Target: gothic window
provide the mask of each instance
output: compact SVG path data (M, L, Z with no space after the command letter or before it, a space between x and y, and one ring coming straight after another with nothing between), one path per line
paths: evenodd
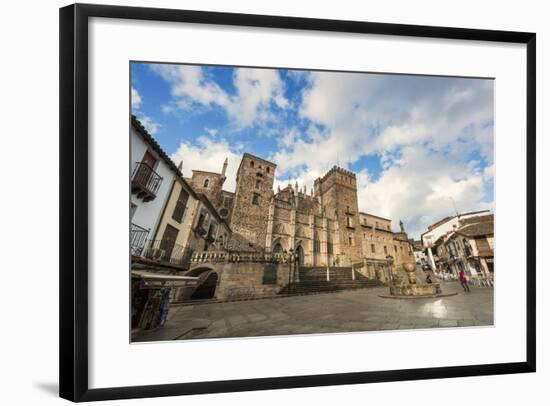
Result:
M320 241L318 240L314 240L313 249L314 252L320 252Z
M371 244L371 252L374 253L376 252L375 248L375 244Z
M254 167L254 162L252 161L250 161L250 167Z
M274 247L273 250L274 253L281 253L283 251L282 246L280 242L277 242Z
M269 173L270 173L270 168L268 167L266 167L266 172Z
M209 184L209 180L208 178L204 180L203 188L204 186L204 188L208 188Z
M255 187L256 189L260 189L261 187L261 182L260 180L256 180Z
M353 222L351 216L346 216L346 221L347 227L353 227Z
M333 254L333 243L329 242L327 244L327 253L329 254Z
M350 246L354 245L353 242L353 235L350 233L348 236L348 242Z

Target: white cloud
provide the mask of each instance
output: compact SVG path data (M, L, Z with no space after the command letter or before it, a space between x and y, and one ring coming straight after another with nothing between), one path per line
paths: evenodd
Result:
M131 89L131 105L133 109L138 109L140 106L142 102L142 99L138 91L132 86Z
M175 99L174 105L183 110L189 110L196 104L208 107L218 106L224 109L233 123L239 128L244 128L252 125L258 121L266 121L271 119L269 112L272 103L280 109L285 109L290 105L284 94L284 85L277 70L263 69L237 68L234 72L233 83L236 90L236 95L230 95L205 73L204 69L198 66L182 65L171 65L151 64L151 69L171 84L171 93Z
M137 118L145 128L151 135L156 135L161 127L161 124L157 123L155 120L148 116L143 114L138 113L136 116Z
M216 142L211 138L207 136L201 136L196 139L196 145L186 142L182 142L176 151L171 155L171 159L177 164L182 161L182 171L185 177L191 177L193 169L197 170L213 171L211 172L221 173L224 161L228 158L228 166L226 174L227 179L224 185L224 190L235 192L236 179L236 175L242 156L242 152L232 150L226 140L222 139Z
M481 80L390 75L375 75L314 72L309 75L309 87L304 91L300 112L302 118L311 123L307 135L285 134L280 143L282 149L271 156L282 172L291 174L302 181L312 182L311 174L322 174L335 164L348 168L362 157L375 154L381 158L382 173L372 182L365 170L358 174L360 209L391 218L397 223L400 218L416 233L423 231L427 224L453 212L453 198L459 210L473 210L493 205L484 201L484 184L495 169L484 172L480 159L474 160L471 155L480 156L489 167L493 164L493 81Z
M205 132L211 137L215 137L217 135L218 131L217 129L213 128L205 128Z
M458 163L442 153L430 152L420 146L410 146L403 149L398 165L393 166L384 172L380 178L373 182L365 178L363 174L358 174L358 195L360 209L372 213L391 218L395 227L401 218L408 227L408 231L416 237L425 230L426 225L434 222L446 216L454 213L455 207L460 212L483 209L488 206L482 202L484 195L483 175L474 167Z

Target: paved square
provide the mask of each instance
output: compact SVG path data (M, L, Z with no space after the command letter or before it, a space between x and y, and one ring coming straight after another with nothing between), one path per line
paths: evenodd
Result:
M170 310L169 319L163 328L147 332L142 332L133 337L133 341L162 341L167 340L262 336L319 333L450 327L475 326L487 326L493 324L493 288L471 288L471 293L464 293L458 282L444 282L442 286L443 293L459 292L457 295L438 298L408 299L389 299L379 297L388 293L387 287L354 290L332 293L235 302L215 303L180 306L173 306Z

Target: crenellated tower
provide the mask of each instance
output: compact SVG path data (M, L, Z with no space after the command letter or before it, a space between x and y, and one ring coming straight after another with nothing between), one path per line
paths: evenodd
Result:
M330 243L332 247L332 254L336 265L345 266L361 261L362 257L362 246L361 233L359 229L359 216L356 177L353 172L334 166L321 178L316 179L314 183L314 196L318 198L320 203L323 215L334 223L334 232Z

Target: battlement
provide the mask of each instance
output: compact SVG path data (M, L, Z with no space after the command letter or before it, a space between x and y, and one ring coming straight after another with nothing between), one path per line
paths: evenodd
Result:
M329 178L335 174L341 174L347 176L348 176L354 179L356 178L356 174L355 173L335 165L321 178L317 178L315 181L315 184L326 181Z

